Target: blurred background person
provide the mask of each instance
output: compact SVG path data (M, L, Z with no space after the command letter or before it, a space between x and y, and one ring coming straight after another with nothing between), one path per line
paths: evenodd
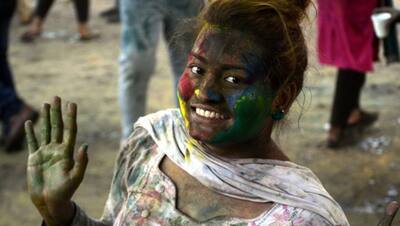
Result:
M13 80L13 76L8 61L8 47L9 41L8 39L11 19L16 7L17 1L15 0L1 0L0 3L0 120L2 127L2 133L1 142L6 151L14 151L21 150L24 137L24 122L27 120L31 120L36 121L38 117L38 113L22 101L20 97L18 97Z
M366 80L366 72L373 70L373 61L377 55L377 43L375 38L371 20L372 11L378 6L378 0L355 0L351 1L343 0L318 0L318 55L320 63L333 66L338 68L334 95L330 119L330 128L328 132L327 146L331 148L339 148L354 142L353 136L347 132L355 131L350 128L358 128L362 129L371 125L377 120L379 114L367 112L360 107L360 98L363 86Z
M41 35L46 17L54 1L55 0L38 0L36 6L31 24L27 31L23 33L21 37L21 41L26 42L31 42ZM72 0L75 8L77 19L78 25L79 39L82 41L87 41L99 37L99 35L92 32L89 27L88 23L89 17L89 0Z
M176 94L176 87L180 76L184 70L187 58L191 47L190 44L178 43L184 47L180 48L172 41L175 32L177 32L180 22L196 16L204 4L204 0L121 0L121 5L120 10L122 24L120 66L119 91L119 99L122 116L122 143L131 133L133 129L133 124L139 117L144 115L145 111L147 89L149 80L154 70L156 63L155 56L159 37L161 31L166 40L169 54L169 58L172 68L174 77L173 86Z
M109 23L119 23L120 21L119 4L119 0L114 0L114 5L110 8L101 12L100 15L102 17Z

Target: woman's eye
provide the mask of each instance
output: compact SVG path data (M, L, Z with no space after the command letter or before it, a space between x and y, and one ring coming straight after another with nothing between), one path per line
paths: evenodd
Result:
M195 66L193 66L190 68L192 73L198 75L204 74L203 73L203 69L199 68L201 67Z
M225 78L226 81L234 84L238 84L240 80L239 79L239 78L233 76L229 76Z

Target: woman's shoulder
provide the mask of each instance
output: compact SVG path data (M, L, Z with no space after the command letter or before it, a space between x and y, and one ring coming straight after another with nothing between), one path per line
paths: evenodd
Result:
M181 120L179 110L177 109L167 109L141 117L134 125L133 131L125 142L121 144L121 148L118 160L120 164L123 163L129 167L137 165L141 165L153 161L153 159L158 157L162 154L160 151L156 141L156 137L160 136L163 131L162 127L167 129L169 124L176 123L177 120ZM153 134L156 130L158 134Z

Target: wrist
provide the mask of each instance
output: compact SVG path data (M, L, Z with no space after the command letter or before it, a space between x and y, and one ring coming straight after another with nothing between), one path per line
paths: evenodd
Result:
M75 204L71 201L69 201L69 202L62 205L57 205L57 207L55 208L48 208L47 211L40 211L46 226L68 226L72 224L74 217L76 213L76 208Z

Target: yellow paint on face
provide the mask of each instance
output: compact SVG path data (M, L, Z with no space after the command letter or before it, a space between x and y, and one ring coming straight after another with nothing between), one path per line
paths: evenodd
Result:
M179 94L177 95L178 97L179 105L180 109L185 125L188 130L189 128L189 124L188 113L185 107L185 103L181 98Z
M200 92L200 90L198 88L194 90L194 93L196 97L198 97Z
M180 96L178 92L178 100L181 113L184 121L185 126L189 131L189 123L188 114L187 110L185 106L185 103ZM190 138L186 146L187 146L187 150L186 148L184 155L184 158L186 162L190 162L191 153L193 149L193 144Z

